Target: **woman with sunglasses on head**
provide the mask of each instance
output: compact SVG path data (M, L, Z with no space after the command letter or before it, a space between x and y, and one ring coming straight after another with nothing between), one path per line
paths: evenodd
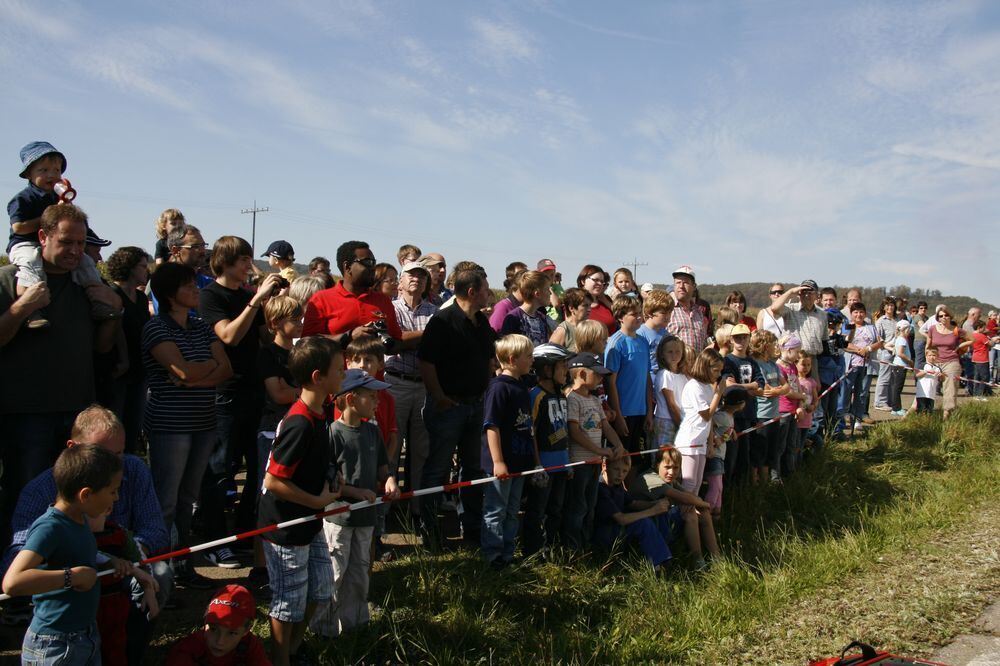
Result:
M577 286L591 294L594 300L589 318L601 322L607 327L609 335L617 331L619 325L611 310L611 300L605 293L609 280L609 276L601 267L594 265L585 265L581 270L577 280Z
M777 316L767 307L760 310L757 316L756 327L758 329L770 331L778 338L785 333L786 329L783 316ZM775 283L770 288L768 293L771 304L786 292L782 283Z

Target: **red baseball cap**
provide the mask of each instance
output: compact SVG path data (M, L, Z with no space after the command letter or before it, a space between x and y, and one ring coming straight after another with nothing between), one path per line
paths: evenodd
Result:
M556 264L550 259L540 259L537 264L537 271L541 272L550 271L556 271Z
M256 616L256 603L251 593L243 586L231 584L219 590L209 603L205 615L205 621L209 624L218 624L230 629L239 629Z

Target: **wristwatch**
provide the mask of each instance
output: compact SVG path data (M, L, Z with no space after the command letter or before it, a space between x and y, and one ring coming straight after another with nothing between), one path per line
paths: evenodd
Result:
M72 588L72 571L70 567L66 567L63 572L64 574L64 579L63 588L68 589Z

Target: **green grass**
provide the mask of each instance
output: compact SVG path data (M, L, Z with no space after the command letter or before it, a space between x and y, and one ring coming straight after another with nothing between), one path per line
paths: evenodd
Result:
M520 663L524 662L603 663L733 663L754 648L752 634L794 603L825 592L834 594L843 583L873 569L880 557L903 553L918 543L959 525L967 518L971 501L993 503L1000 497L996 479L1000 470L1000 403L964 405L948 423L931 416L915 416L874 429L871 433L816 457L783 486L727 492L727 511L718 531L726 557L703 576L691 573L682 545L669 575L659 578L638 558L624 554L610 559L560 554L555 562L525 564L497 574L485 568L471 550L436 555L420 552L380 568L373 580L372 600L380 607L369 626L332 642L315 642L330 662Z

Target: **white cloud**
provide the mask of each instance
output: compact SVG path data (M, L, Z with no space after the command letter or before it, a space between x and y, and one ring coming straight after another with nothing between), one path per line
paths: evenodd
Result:
M476 39L475 49L489 62L501 68L516 62L532 62L538 55L538 50L535 44L535 40L529 32L509 22L492 21L484 18L472 18L471 27Z

